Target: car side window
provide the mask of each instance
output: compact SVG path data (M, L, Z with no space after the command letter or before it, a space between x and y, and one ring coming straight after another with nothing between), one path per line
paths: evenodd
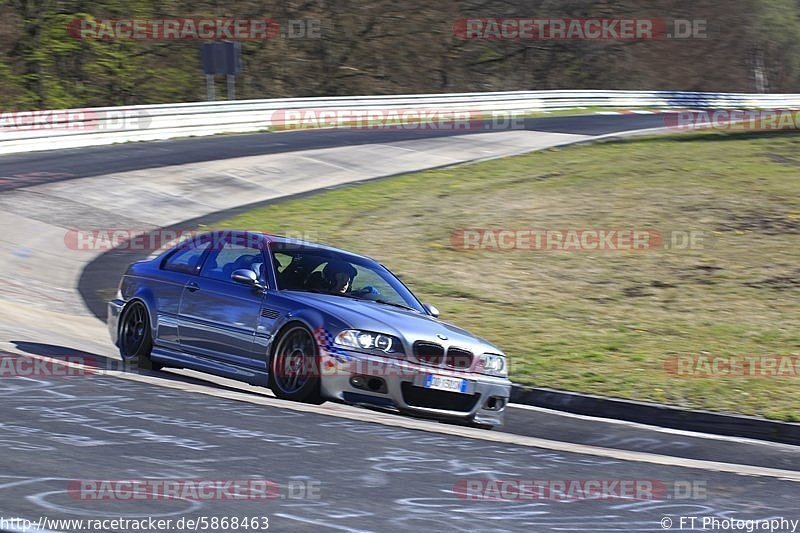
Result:
M203 243L201 244L188 244L185 246L179 246L175 252L168 256L162 265L162 269L190 274L195 274L200 261L204 253L209 246L209 243Z
M276 251L272 255L277 275L277 288L283 290L302 290L305 285L305 281L307 276L306 261L302 255L298 254L294 255L287 253Z
M276 263L275 266L279 274L283 273L293 260L293 256L289 254L281 252L274 252L273 256Z
M200 273L201 277L221 280L230 282L233 272L240 269L249 269L256 273L262 283L266 281L266 265L261 250L257 248L241 246L234 243L226 243L211 252L204 263Z

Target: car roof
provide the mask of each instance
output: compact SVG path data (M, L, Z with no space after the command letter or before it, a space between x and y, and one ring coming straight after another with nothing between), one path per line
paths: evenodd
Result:
M260 232L249 230L217 230L200 233L195 237L200 237L217 233L229 233L241 238L260 240L269 244L283 244L302 247L306 246L337 253L344 254L359 258L377 262L373 258L350 251L311 241L298 239L279 235Z

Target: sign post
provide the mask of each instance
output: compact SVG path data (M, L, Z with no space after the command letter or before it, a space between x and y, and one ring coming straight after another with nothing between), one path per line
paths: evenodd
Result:
M235 100L235 76L228 73L227 78L227 86L228 100Z
M214 74L206 74L206 78L207 98L208 101L215 101L215 95Z

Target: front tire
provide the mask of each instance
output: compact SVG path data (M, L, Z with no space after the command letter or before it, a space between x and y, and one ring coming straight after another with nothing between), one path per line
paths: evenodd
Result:
M150 325L147 310L141 302L136 301L126 307L120 320L119 341L120 356L125 364L136 364L140 369L159 370L164 366L159 363L152 361L150 357L153 345Z
M311 332L304 326L300 324L294 324L287 327L278 337L270 362L269 387L278 398L307 403L318 404L325 403L320 394L319 350L316 342Z

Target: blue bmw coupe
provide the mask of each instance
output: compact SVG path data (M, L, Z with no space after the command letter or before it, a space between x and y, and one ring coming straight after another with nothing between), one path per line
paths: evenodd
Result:
M278 398L314 403L332 400L399 411L418 416L454 420L486 428L501 425L510 394L506 356L496 346L464 330L439 320L435 307L421 303L401 281L382 265L367 257L323 245L250 231L217 231L197 234L146 260L132 263L122 277L117 295L109 304L108 328L123 360L152 370L167 367L189 368L270 388Z

